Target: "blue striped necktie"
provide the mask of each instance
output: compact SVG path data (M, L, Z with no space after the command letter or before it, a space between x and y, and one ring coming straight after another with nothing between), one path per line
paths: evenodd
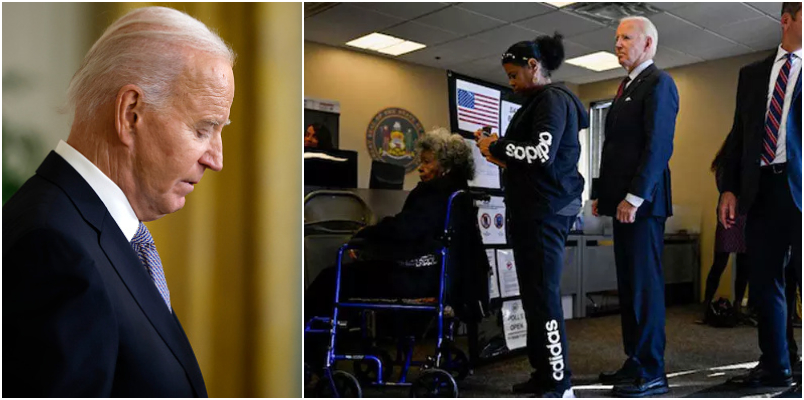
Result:
M163 270L161 260L156 249L156 247L152 237L146 226L140 221L138 229L134 237L131 241L131 245L136 252L141 262L148 272L158 290L165 302L168 308L172 312L170 301L170 296Z
M792 52L785 55L786 60L779 73L773 91L765 122L765 134L763 140L763 150L761 156L762 160L766 165L770 165L776 157L777 143L787 86L792 63Z

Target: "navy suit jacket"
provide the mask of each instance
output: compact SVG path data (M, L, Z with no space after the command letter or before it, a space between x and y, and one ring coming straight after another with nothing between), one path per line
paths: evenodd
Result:
M51 152L36 172L3 207L3 397L180 397L207 396L203 379L193 351L177 318L170 312L144 267L103 203L86 181L58 154Z
M600 176L596 186L599 214L615 217L617 205L630 193L645 199L637 212L636 217L652 216L667 217L672 215L671 177L669 163L673 150L673 142L676 119L679 107L679 97L674 81L669 75L652 64L639 74L634 80L613 103L606 118L604 143L600 167Z
M737 97L733 127L726 140L725 149L726 155L719 183L720 192L733 192L738 198L738 210L740 214L747 214L755 200L759 184L762 143L767 105L767 99L770 76L776 52L764 60L747 65L741 69L738 82ZM787 118L786 151L788 180L795 205L801 210L801 163L802 159L801 146L801 75L799 73Z

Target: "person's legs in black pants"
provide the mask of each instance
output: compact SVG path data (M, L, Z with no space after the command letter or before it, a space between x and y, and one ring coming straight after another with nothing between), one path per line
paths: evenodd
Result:
M785 292L787 305L788 319L786 333L787 333L788 349L791 366L795 372L799 374L798 380L800 379L801 367L799 360L798 348L793 322L795 321L797 312L797 303L799 299L798 289L801 289L801 273L802 269L801 254L802 250L801 245L801 220L799 217L792 229L793 235L791 250L788 262L785 268Z
M758 342L762 353L759 366L772 378L763 378L761 384L769 384L783 379L790 374L790 366L786 333L787 323L787 305L785 299L785 267L784 263L786 254L794 239L794 235L798 237L797 250L800 255L800 243L801 215L792 200L785 174L774 174L763 170L756 200L749 211L746 227L746 241L749 251L751 296L758 315ZM798 235L793 234L797 227Z
M704 301L704 306L708 307L711 302L718 287L722 274L728 263L730 253L724 252L715 252L713 262L707 277Z
M630 224L614 223L615 261L617 265L618 282L625 285L619 287L621 303L620 303L624 342L626 346L626 353L636 366L638 376L651 380L664 376L665 318L664 276L662 266L662 261L664 230L666 217L640 217Z
M571 373L568 361L568 351L560 292L561 273L563 264L565 242L571 225L572 217L554 215L541 220L511 220L511 238L522 302L527 324L527 348L530 364L535 370L532 379L544 385L545 389L562 390L569 389Z

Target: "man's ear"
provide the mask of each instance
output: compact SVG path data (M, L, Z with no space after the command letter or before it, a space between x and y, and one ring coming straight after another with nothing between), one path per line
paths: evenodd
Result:
M133 145L135 135L142 122L143 100L143 92L138 86L129 84L122 87L117 94L115 104L115 126L118 138L125 146L130 147Z

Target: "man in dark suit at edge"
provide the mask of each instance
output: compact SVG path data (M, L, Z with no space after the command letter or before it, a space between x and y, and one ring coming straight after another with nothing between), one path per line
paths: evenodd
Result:
M666 218L672 215L671 183L669 161L672 154L675 123L679 105L677 89L672 78L653 64L658 42L658 34L654 25L645 17L628 17L621 20L616 32L616 53L620 64L629 74L621 83L606 119L605 135L596 200L593 204L593 213L614 217L613 234L624 350L627 358L621 368L615 372L600 374L602 383L614 385L613 395L625 397L639 397L667 393L668 386L664 368L665 329L664 276L662 266L663 237Z
M739 77L733 126L727 138L727 147L730 151L724 169L724 178L720 188L719 220L727 229L731 228L738 213L748 215L745 229L748 260L750 267L749 279L751 292L758 315L758 340L761 353L759 364L747 374L731 379L732 383L754 387L759 386L786 387L792 384L792 367L800 362L788 340L795 340L789 328L787 339L785 333L789 325L785 299L785 285L793 285L797 282L785 282L785 257L789 250L791 256L788 267L800 286L801 279L801 228L801 160L801 3L783 3L781 16L782 42L770 57L742 68Z
M201 22L181 12L161 6L136 9L113 23L91 48L67 90L75 114L69 138L48 155L35 173L3 207L3 397L207 397L207 392L195 355L173 310L160 259L144 221L152 221L182 208L186 198L207 168L218 172L222 167L221 128L227 124L234 94L233 51Z

